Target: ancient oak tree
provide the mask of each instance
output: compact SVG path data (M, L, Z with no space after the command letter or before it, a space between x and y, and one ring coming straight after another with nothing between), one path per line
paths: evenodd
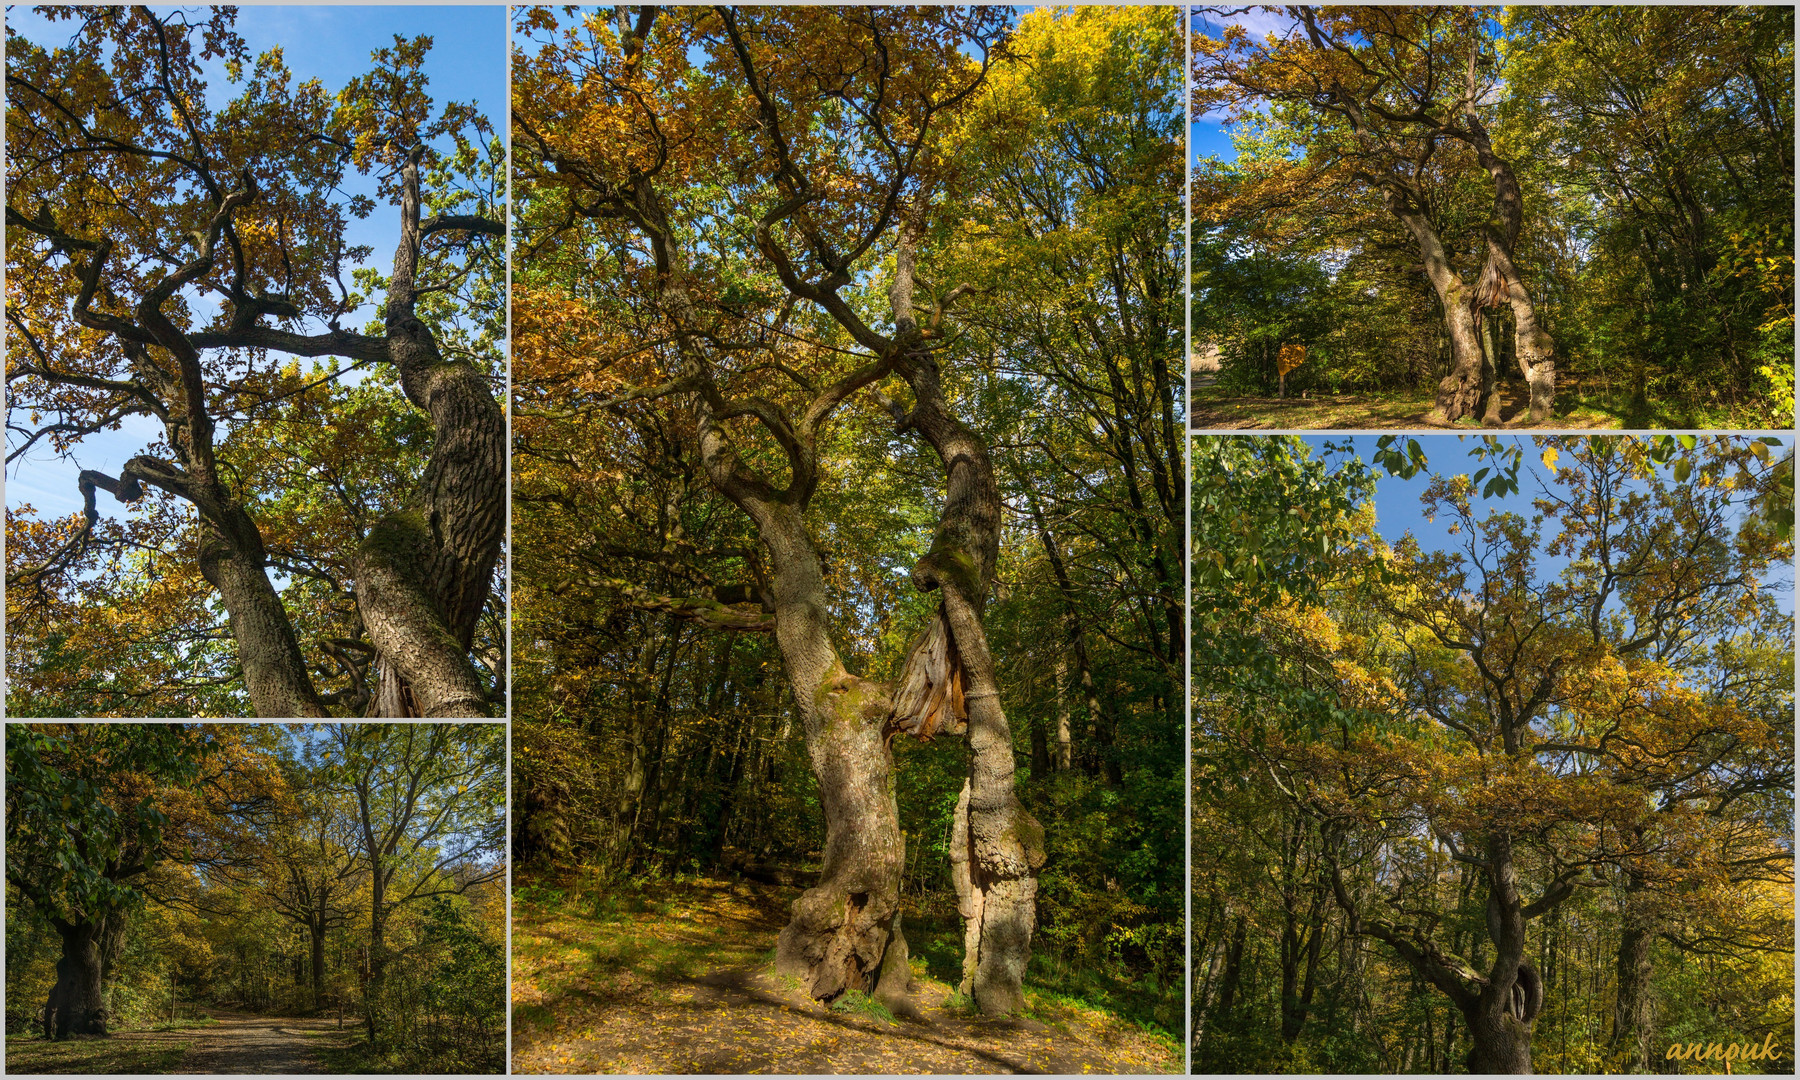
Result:
M945 144L1004 44L1005 20L996 9L611 8L576 22L542 8L522 13L513 116L522 223L519 306L522 440L649 401L661 412L649 431L750 520L757 546L728 553L689 543L644 557L663 563L709 558L742 574L697 596L667 597L621 582L632 602L727 630L773 632L803 727L825 819L822 877L796 901L776 961L825 1000L858 989L904 1010L910 977L898 906L904 843L893 791L891 739L966 731L971 755L951 852L969 947L963 988L990 1014L1020 1011L1043 835L1014 792L1012 742L981 620L995 573L1002 506L986 441L960 417L943 383L950 319L968 287L926 280L934 250L953 242L965 165ZM897 438L920 439L943 463L943 499L930 549L911 569L912 585L939 598L893 687L849 672L830 627L827 576L808 511L822 483L855 483L822 452L831 425L851 400L878 403Z
M372 69L333 94L317 80L295 81L278 49L252 58L226 8L200 14L113 7L49 11L75 24L67 44L52 50L9 30L7 57L8 421L15 459L41 443L62 454L130 417L151 418L162 433L114 474L82 470L83 516L55 525L9 515L8 628L26 686L73 668L43 707L74 711L193 709L170 685L119 690L138 661L115 642L82 637L81 625L99 615L84 600L124 567L141 576L140 598L175 580L222 603L228 628L206 631L209 605L184 596L140 605L129 638L162 640L158 664L227 634L234 653L204 675L233 693L208 705L269 715L485 716L497 699L498 644L476 632L491 604L505 521L504 419L494 391L501 317L500 143L472 105L433 105L421 68L432 40L423 36L374 51ZM386 273L357 266L371 254L348 240L352 218L391 215L399 240ZM140 506L124 524L102 523L97 492ZM369 303L379 315L359 329L343 322ZM206 85L207 66L223 65L229 89ZM361 175L375 178L374 195L344 193ZM298 358L328 358L332 363L302 374Z
M1240 25L1227 26L1220 37L1195 36L1196 108L1222 108L1237 120L1261 120L1265 111L1305 132L1307 160L1290 162L1262 179L1267 184L1291 184L1302 173L1312 191L1329 197L1348 190L1378 195L1386 211L1403 224L1416 247L1419 265L1436 295L1451 347L1450 370L1437 389L1437 409L1446 423L1481 411L1485 423L1498 424L1501 409L1495 386L1498 320L1504 311L1513 318L1518 366L1530 388L1529 419L1541 423L1554 405L1555 346L1540 320L1515 255L1527 209L1513 162L1497 150L1490 130L1500 93L1499 60L1488 14L1476 8L1304 7L1269 8L1285 25L1259 42ZM1459 195L1474 176L1484 177L1492 207L1472 244L1460 245L1447 235ZM1246 9L1216 9L1227 18Z

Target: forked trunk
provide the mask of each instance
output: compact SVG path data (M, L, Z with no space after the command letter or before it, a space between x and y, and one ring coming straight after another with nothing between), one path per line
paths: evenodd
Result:
M1436 396L1436 411L1445 423L1452 423L1474 413L1482 395L1483 351L1477 333L1466 284L1450 263L1429 213L1423 192L1395 178L1381 186L1386 208L1408 228L1419 248L1423 268L1439 300L1451 347L1450 372L1440 380Z
M1535 968L1529 961L1522 961L1511 979L1495 979L1461 1010L1469 1030L1471 1048L1467 1058L1468 1071L1472 1074L1526 1075L1532 1073L1532 1041L1536 1017L1541 1011L1544 999L1542 981Z
M1469 1029L1471 1049L1467 1060L1471 1074L1531 1074L1531 1043L1535 1021L1544 1004L1544 990L1541 976L1525 954L1526 924L1510 834L1498 830L1490 835L1486 843L1490 892L1486 904L1487 931L1497 953L1485 981L1469 988L1459 1004Z

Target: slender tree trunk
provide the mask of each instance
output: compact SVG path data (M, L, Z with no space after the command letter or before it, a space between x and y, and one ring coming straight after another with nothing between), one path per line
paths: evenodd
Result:
M1053 767L1050 748L1049 723L1041 715L1033 720L1030 729L1030 758L1031 776L1034 781L1041 781L1053 774ZM1057 669L1053 674L1055 703L1058 711L1066 709L1061 686L1061 679L1065 671L1065 666L1060 660Z
M1222 1015L1230 1014L1241 982L1243 954L1247 943L1248 929L1247 917L1240 914L1234 922L1232 933L1226 949L1225 966L1221 981L1218 1011Z
M1645 912L1641 896L1645 888L1642 877L1629 872L1622 910L1624 923L1615 959L1617 985L1610 1048L1614 1066L1626 1072L1646 1072L1651 1068L1651 1042L1654 1032L1652 948L1657 930Z
M1055 766L1058 771L1069 771L1073 766L1072 728L1067 689L1064 684L1067 671L1067 657L1060 657L1058 663L1057 671L1056 716L1056 739Z

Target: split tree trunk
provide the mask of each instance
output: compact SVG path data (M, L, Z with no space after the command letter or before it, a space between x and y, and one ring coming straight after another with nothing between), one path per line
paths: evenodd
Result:
M945 502L931 548L911 572L915 588L941 594L937 617L954 646L952 663L959 663L971 768L960 798L952 838L952 874L966 927L963 990L986 1016L1008 1015L1025 1009L1022 984L1035 922L1036 871L1044 862L1043 828L1026 810L1015 792L1013 747L981 618L997 561L1000 519L999 493L984 442L951 413L941 387L937 362L913 315L914 266L920 226L915 219L901 229L890 299L896 326L894 367L914 390L915 406L905 420L934 448L947 470ZM915 646L900 679L902 690L913 683L928 652Z
M1544 1001L1542 980L1525 954L1526 926L1510 835L1498 831L1489 836L1486 846L1489 893L1486 905L1486 926L1497 953L1485 983L1478 984L1459 1004L1470 1033L1469 1072L1480 1074L1531 1074L1531 1043L1535 1022Z

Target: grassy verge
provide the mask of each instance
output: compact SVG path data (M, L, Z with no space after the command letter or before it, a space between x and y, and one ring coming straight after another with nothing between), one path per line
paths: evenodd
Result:
M6 1039L6 1070L8 1074L74 1073L79 1074L156 1074L177 1071L190 1044L183 1042L147 1043L96 1037L80 1037L58 1042L35 1035L9 1035Z

